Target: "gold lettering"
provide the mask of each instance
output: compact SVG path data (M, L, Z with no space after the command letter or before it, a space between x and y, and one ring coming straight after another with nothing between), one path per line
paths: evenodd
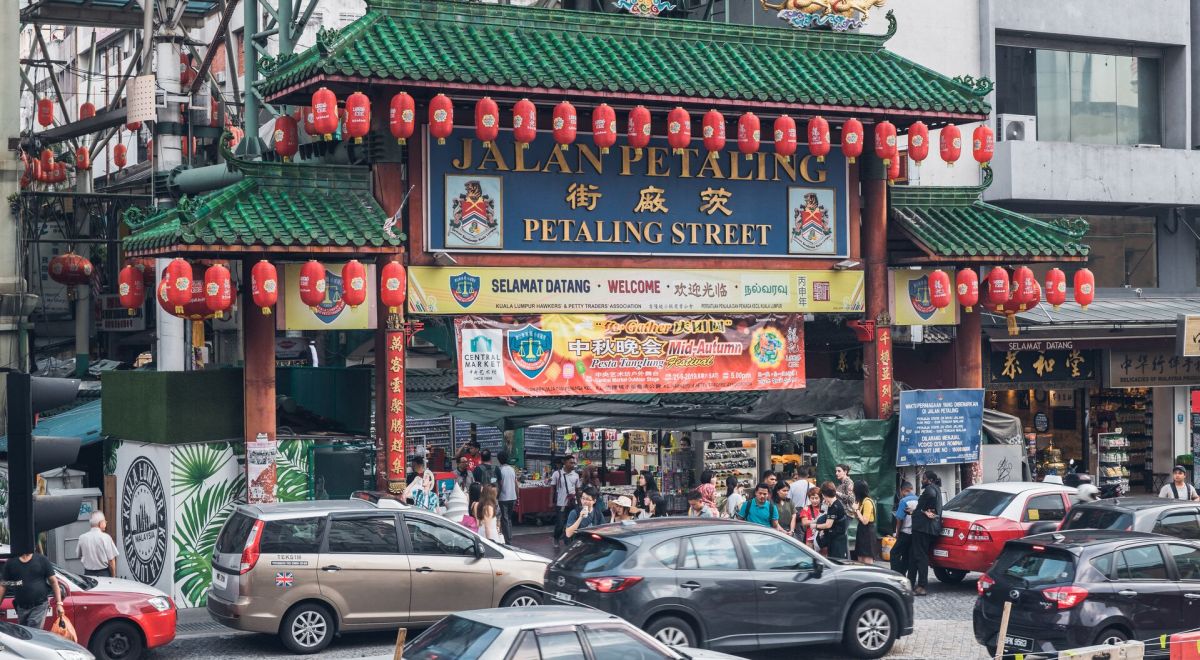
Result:
M684 231L684 225L678 224L671 225L671 245L679 245L685 242L686 238Z
M651 244L661 244L663 238L662 233L662 223L658 221L652 221L645 224L642 229L645 242Z
M726 206L733 194L723 187L714 189L711 186L700 192L702 202L699 211L710 216L717 212L721 212L727 217L732 215L732 211Z
M542 172L549 173L552 164L556 165L561 173L569 174L573 173L565 158L565 153L562 149L556 148L552 148L549 156L545 164L541 169Z
M488 162L492 163L497 171L509 171L510 169L501 152L494 141L488 144L487 151L482 158L478 168L481 171L487 170Z
M671 173L671 168L667 165L666 171L660 169L663 167L667 149L656 147L648 147L647 170L647 176L658 177L669 176Z
M811 165L816 162L814 157L810 154L802 159L800 165L800 175L806 182L813 183L823 183L827 180L828 176L826 165L822 164ZM815 178L810 169L812 166L816 171Z
M525 165L525 154L528 148L524 148L518 145L515 151L515 162L513 171L518 172L537 172L541 169L541 165L540 161L536 161L530 168Z
M725 179L726 177L721 167L719 158L720 152L709 152L701 166L696 178L705 178L705 171L711 171L711 178L720 179Z
M747 245L752 244L754 230L757 225L743 224L741 228L740 244Z
M694 245L698 244L699 240L698 233L702 225L699 223L687 223L687 225L690 229L690 244Z
M622 164L620 174L622 176L631 176L631 164L642 160L643 156L643 150L636 150L627 146L621 146L622 156Z
M455 169L462 170L466 170L471 168L473 161L473 139L469 138L465 138L461 140L462 148L462 155L458 158L452 160L451 164Z
M603 243L611 243L616 242L611 234L606 237L604 231L607 223L598 220L596 236L596 242Z
M760 232L760 239L758 244L763 246L767 245L767 235L772 225L766 224L754 225L759 228Z
M711 224L704 224L705 234L705 245L720 245L720 231L721 229L719 225Z
M729 152L730 171L729 176L729 180L736 180L747 181L752 179L753 175L740 176L739 171L739 166L742 156L739 152Z
M589 145L582 143L576 143L577 152L579 157L577 161L577 172L583 175L583 164L584 160L588 161L591 165L595 174L603 174L603 160Z
M579 223L578 231L576 232L574 240L577 242L586 242L588 243L595 242L589 224L586 220Z
M639 200L632 212L639 213L645 212L652 213L668 213L669 209L667 208L664 193L664 189L653 186L649 186L639 191Z
M537 219L526 218L524 221L524 240L527 242L531 241L534 233L537 232L541 221Z
M547 220L542 221L541 234L541 242L548 242L557 241L555 234L555 221Z
M678 177L683 178L692 178L691 169L692 157L699 155L699 149L685 149L680 153L681 171Z
M643 242L642 226L638 223L626 220L618 222L618 228L623 226L625 237L622 242L626 243L633 242L639 243Z
M793 182L796 180L796 169L794 156L784 156L780 154L774 154L774 172L773 181L780 181L779 175L781 166L787 175L789 180Z

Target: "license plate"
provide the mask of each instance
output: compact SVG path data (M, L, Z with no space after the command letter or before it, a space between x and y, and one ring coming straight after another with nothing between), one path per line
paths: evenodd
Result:
M1006 649L1029 651L1033 650L1034 640L1028 638L1005 635L1005 643Z
M573 597L569 594L558 591L560 592L555 592L554 596L555 600L563 602L573 602Z
M213 577L212 582L215 587L223 589L227 586L228 581L228 577L225 573L221 572L216 569L213 569Z
M952 528L943 528L941 535L944 537L953 537L955 533Z
M940 549L934 549L931 554L936 557L947 558L949 554L948 550Z

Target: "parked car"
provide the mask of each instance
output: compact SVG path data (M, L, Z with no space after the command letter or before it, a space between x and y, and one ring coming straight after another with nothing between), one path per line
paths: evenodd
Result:
M913 594L908 579L886 569L827 559L789 537L749 523L716 519L663 518L600 526L578 535L546 572L545 589L555 602L580 603L624 618L665 644L733 651L771 648L820 643L842 643L852 655L873 659L887 653L897 638L913 632Z
M1158 533L1190 540L1200 540L1200 503L1146 496L1139 496L1096 501L1077 505L1070 512L1059 528L1064 530L1093 529L1125 530Z
M74 625L79 642L101 660L136 660L142 657L147 649L161 647L173 641L176 633L177 611L174 602L168 595L153 587L131 580L82 576L55 567L63 595L65 613ZM11 598L6 597L0 604L9 622L15 624L15 611ZM52 611L43 627L48 630L54 619ZM0 546L0 555L8 552L7 546Z
M537 606L547 559L491 542L463 527L434 514L385 499L375 504L358 499L237 507L224 526L215 545L212 582L206 607L215 620L235 629L278 635L287 648L296 653L316 653L327 647L336 633L429 626L451 613L498 606Z
M583 660L604 660L614 658L629 660L737 660L735 656L713 651L668 647L616 616L580 607L543 606L517 611L502 608L462 612L445 618L405 645L404 660L439 660L445 658L460 660L486 660L492 658L507 658L526 660L545 658L577 658Z
M943 507L942 535L931 547L930 565L939 581L952 584L962 581L969 571L984 572L993 564L1007 541L1025 536L1031 525L1040 521L1061 521L1067 514L1075 489L1061 485L1032 482L1003 482L972 486L960 492Z
M0 622L0 657L12 657L34 660L94 660L94 656L85 647L65 639L59 635L7 622ZM5 652L12 655L5 656Z
M1200 617L1200 543L1144 533L1108 530L1075 530L1042 534L1008 542L993 568L980 578L973 617L975 638L994 654L1004 603L1013 602L1005 644L1007 653L1039 654L1133 639L1153 639L1194 628Z

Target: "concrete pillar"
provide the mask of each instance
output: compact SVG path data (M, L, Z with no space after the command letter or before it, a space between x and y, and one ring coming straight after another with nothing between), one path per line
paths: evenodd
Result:
M251 269L258 259L248 259L242 260L242 294L241 309L244 343L244 438L248 450L256 440L265 440L273 445L276 441L275 328L276 314L264 314L260 308L254 304L250 285ZM261 501L270 502L274 500L274 493L264 493ZM251 466L247 460L247 470Z

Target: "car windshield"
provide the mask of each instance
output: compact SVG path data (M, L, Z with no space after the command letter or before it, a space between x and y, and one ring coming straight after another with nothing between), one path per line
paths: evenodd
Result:
M74 586L82 590L90 590L97 586L98 582L95 578L88 576L82 576L65 570L59 567L55 567L59 577L65 579Z
M1071 583L1075 574L1075 564L1073 556L1068 553L1038 546L1019 546L1012 548L1006 548L997 560L992 575L1000 576L1016 582L1027 588L1034 588L1056 584Z
M1133 517L1130 512L1113 509L1082 506L1072 510L1068 516L1066 522L1063 526L1064 530L1085 529L1116 530L1124 530L1131 529L1133 522Z
M950 500L944 507L944 511L991 516L999 516L1015 497L1014 494L982 488L968 488Z
M446 660L452 658L458 660L479 660L484 658L494 640L499 636L501 629L457 616L450 616L443 619L405 646L403 657L407 660ZM493 653L486 657L493 657L497 654Z
M574 542L556 563L558 569L582 573L612 570L621 564L627 556L626 548L622 543L593 534L585 533L576 536Z

